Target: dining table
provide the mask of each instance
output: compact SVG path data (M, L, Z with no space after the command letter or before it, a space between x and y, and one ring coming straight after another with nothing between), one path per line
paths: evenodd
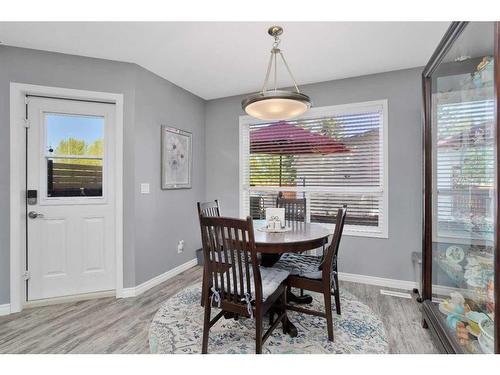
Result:
M299 253L324 247L328 243L328 238L332 233L323 225L318 223L298 222L288 222L283 231L275 232L271 232L266 229L266 220L253 220L255 246L258 253L265 255L268 254L273 254L279 257L280 254L292 252ZM287 295L287 300L298 303L312 303L312 297L307 295L299 296L291 293ZM297 336L297 329L291 320L287 318L287 325L284 330L292 337Z
M270 232L266 230L266 220L253 220L254 234L254 238L257 252L264 254L282 254L286 252L302 252L322 247L328 242L328 236L332 234L329 229L322 224L318 223L296 222L288 222L284 231L278 232Z

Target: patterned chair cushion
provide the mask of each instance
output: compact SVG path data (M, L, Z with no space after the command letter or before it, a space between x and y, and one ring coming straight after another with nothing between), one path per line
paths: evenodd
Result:
M263 299L264 301L272 294L277 290L281 283L282 283L286 280L290 273L286 270L277 269L268 267L260 267L261 277L262 281ZM252 289L252 294L254 294L253 291ZM253 283L252 288L253 290Z
M264 267L260 267L261 278L262 282L262 296L264 301L277 290L281 283L286 280L290 273L286 270L276 268ZM251 288L252 300L256 299L255 298L255 288L253 276L253 271L254 270L250 269L251 277L250 276L251 282L250 281ZM231 270L230 275L230 285L233 289L233 275ZM236 276L239 285L239 271L236 267ZM224 288L227 284L227 280L224 280ZM245 283L246 278L244 274L243 279ZM219 286L221 281L220 276L219 275Z
M276 268L289 271L291 275L295 275L307 278L314 279L322 279L322 271L320 267L322 261L322 257L320 256L309 255L293 253L285 253L273 267Z

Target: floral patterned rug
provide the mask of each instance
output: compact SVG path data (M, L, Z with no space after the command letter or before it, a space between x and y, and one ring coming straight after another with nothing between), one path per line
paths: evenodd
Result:
M334 315L334 343L327 340L326 319L297 313L292 311L288 312L289 319L294 323L298 330L298 336L294 338L282 333L281 325L277 327L273 333L263 345L263 353L283 354L288 353L313 353L324 354L371 353L375 354L388 353L388 342L382 322L368 307L347 291L341 291L342 316ZM175 354L200 353L203 328L203 309L200 305L201 289L199 285L193 285L164 302L154 317L150 327L149 339L151 353L166 354ZM221 318L210 330L208 353L233 353L238 354L255 353L255 326L253 320L244 318L238 320ZM322 296L312 292L314 300L311 308L323 310ZM264 319L264 333L267 328L268 319ZM212 308L212 316L218 312L218 308Z

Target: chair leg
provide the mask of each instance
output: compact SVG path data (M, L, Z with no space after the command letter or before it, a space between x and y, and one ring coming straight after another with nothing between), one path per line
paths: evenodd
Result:
M205 267L203 267L203 271L202 286L201 303L202 308L204 306L205 294L207 289L208 289L205 284Z
M334 275L335 285L335 295L334 293L336 310L337 315L341 315L341 311L339 285L338 278L337 274Z
M262 321L263 319L262 314L259 310L255 315L256 333L256 354L261 354L262 352L262 340L263 336L262 327Z
M332 312L331 299L331 295L330 288L325 288L324 292L323 293L324 295L325 311L327 323L328 340L333 342L334 341L333 328L333 319Z
M207 354L210 324L211 308L211 304L207 295L208 293L205 294L204 303L204 325L203 329L202 346L202 354Z
M287 302L286 299L287 293L287 289L286 287L281 297L281 308L285 313L285 314L282 320L282 325L283 333L286 334L287 332L288 318L286 312L286 306Z

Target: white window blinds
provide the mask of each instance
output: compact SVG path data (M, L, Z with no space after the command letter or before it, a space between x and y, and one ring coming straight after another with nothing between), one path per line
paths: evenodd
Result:
M387 237L387 163L386 126L386 101L310 109L306 117L291 121L268 123L259 123L247 116L240 118L240 209L243 216L250 215L255 218L263 218L265 207L275 207L278 192L289 198L307 198L307 217L310 222L334 223L337 210L343 204L348 204L348 215L346 219L346 232Z
M452 103L441 103L437 105L437 133L435 137L437 144L437 162L435 180L435 185L438 193L434 195L437 201L434 205L437 217L437 233L439 237L460 238L487 239L493 240L495 167L495 133L494 129L495 109L495 103L493 99L463 101Z

